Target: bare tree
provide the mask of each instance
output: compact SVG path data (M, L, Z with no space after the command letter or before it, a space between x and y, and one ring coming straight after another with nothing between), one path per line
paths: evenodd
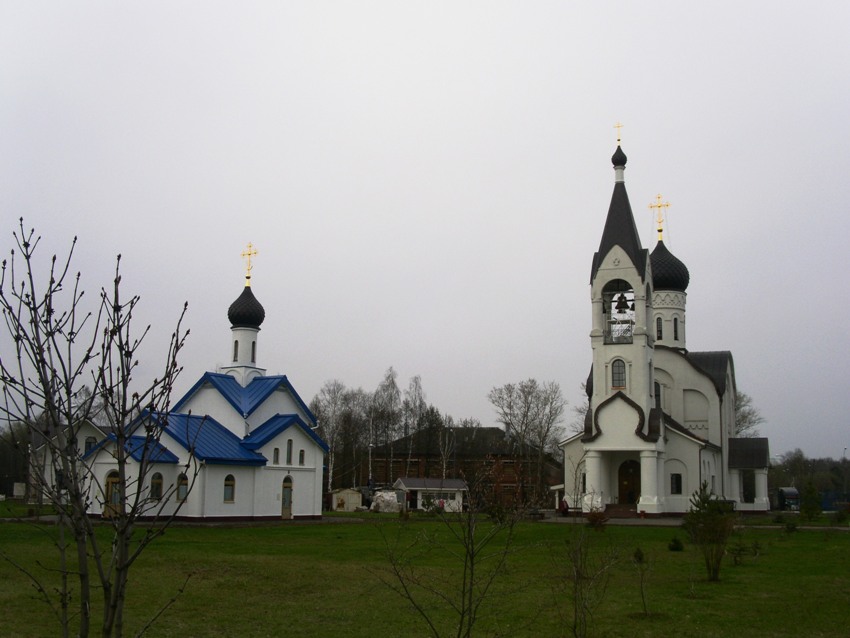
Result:
M488 617L496 616L499 608L493 604L498 580L507 568L508 559L513 552L514 529L522 514L520 510L506 512L496 519L485 514L492 505L492 475L483 472L469 486L467 507L461 511L437 511L437 515L442 525L418 532L412 538L404 526L399 529L393 540L384 535L389 565L388 571L379 574L384 583L410 603L427 626L430 634L436 638L443 636L470 637L486 609ZM432 564L435 553L453 559L447 572L435 571ZM443 624L439 619L445 609L451 611L451 621Z
M346 395L347 390L341 380L327 380L311 403L311 408L319 422L319 429L328 446L328 473L327 492L332 491L336 456L338 448L339 438L343 425Z
M389 452L384 479L389 482L393 482L394 447L393 442L398 437L401 418L401 393L397 384L397 374L392 365L386 372L374 394L374 399L372 405L372 420L380 440L387 448Z
M410 467L412 458L413 444L416 434L420 431L424 414L427 406L420 376L416 375L410 379L408 389L404 391L405 397L403 402L404 426L404 434L408 439L408 452L405 472L406 476L410 476Z
M524 473L531 467L535 469L532 487L537 500L545 498L544 471L546 454L557 442L563 430L560 426L567 403L563 397L559 385L553 381L540 384L533 378L515 384L511 383L492 389L488 396L496 411L498 421L503 424L508 434L517 442L524 465Z
M735 406L735 422L734 437L747 438L758 437L760 433L758 428L765 420L758 409L753 404L752 397L745 393L739 391L736 395Z
M569 425L569 432L572 434L580 434L584 432L585 428L585 421L590 408L586 390L586 383L582 381L581 386L583 400L581 404L572 406L573 419Z
M39 277L37 248L40 240L33 230L25 231L22 218L19 230L13 233L16 247L8 261L4 260L0 280L0 305L9 343L0 348L0 382L2 389L0 420L25 424L32 454L28 477L37 497L50 504L58 515L54 541L59 557L59 585L48 585L42 581L50 577L20 568L54 611L64 635L89 636L93 622L94 590L102 595L99 633L104 636L123 635L123 611L131 567L148 545L162 533L180 506L167 516L162 515L174 486L158 500L148 498L146 476L156 463L163 423L167 422L171 391L181 370L176 360L189 332L182 329L185 305L172 335L160 376L148 385L133 383L140 348L150 326L137 333L132 319L140 297L122 297L119 255L111 289L102 288L97 308L86 312L80 274L70 272L76 237L64 261L52 256L45 277ZM80 440L82 429L97 418L106 432L118 479L106 486L91 472L91 456L84 456ZM108 492L111 534L106 543L96 532L89 512L106 503ZM138 534L137 522L142 516L154 521Z

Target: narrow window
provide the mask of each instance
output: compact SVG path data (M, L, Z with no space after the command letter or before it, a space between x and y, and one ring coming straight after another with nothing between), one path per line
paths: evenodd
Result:
M233 362L237 362L238 361L238 357L239 345L238 341L234 341L233 346Z
M293 443L292 439L287 440L286 457L286 464L291 465L293 456Z
M279 448L274 448L273 453L273 464L278 466L279 462L280 452Z
M251 358L251 362L254 363L256 362L256 341L252 341Z
M85 439L85 453L89 452L96 446L97 442L96 437L90 436Z
M303 449L299 451L299 465L304 467L305 463L305 449L304 451Z
M229 503L234 502L235 498L235 479L233 475L226 475L224 482L224 502Z
M678 318L674 318L673 323L674 340L678 341L679 340L678 331L679 324L678 323Z
M663 337L662 320L661 316L656 319L656 339L660 341Z
M625 364L622 360L618 359L612 363L612 388L626 388L626 379Z
M655 381L654 385L655 401L655 407L661 411L661 387L659 383Z
M163 478L161 473L154 473L151 479L150 492L150 498L153 500L160 500L162 497L163 482Z
M671 473L670 493L673 495L682 495L682 474L678 473Z
M177 500L180 502L185 502L187 498L188 492L188 479L186 475L181 473L178 477L177 484Z
M587 477L586 473L583 472L581 475L581 493L583 494L587 492Z

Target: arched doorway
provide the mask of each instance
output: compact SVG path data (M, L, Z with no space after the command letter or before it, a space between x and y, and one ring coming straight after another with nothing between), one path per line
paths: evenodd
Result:
M107 474L105 485L105 499L103 516L107 518L112 516L120 511L121 494L120 483L120 477L118 472L113 470Z
M292 519L292 480L290 476L284 478L282 485L282 491L281 500L282 504L281 509L281 515L282 519Z
M633 460L627 460L620 465L618 473L618 503L631 505L636 504L640 494L641 485L640 480L640 462Z

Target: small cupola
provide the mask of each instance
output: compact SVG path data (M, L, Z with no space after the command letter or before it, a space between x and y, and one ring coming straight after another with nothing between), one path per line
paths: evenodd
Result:
M251 273L252 267L251 258L258 253L249 242L247 250L242 253L242 257L247 258L247 268L244 287L239 297L229 306L227 315L231 326L231 364L220 368L221 372L229 374L237 379L244 388L253 378L264 375L266 371L258 367L257 337L265 317L265 311L262 305L254 296L251 286Z
M265 318L265 310L261 304L254 295L250 286L250 280L248 280L241 294L230 306L228 310L228 318L233 328L242 327L259 329Z
M650 209L656 209L658 214L657 221L658 241L650 256L653 290L653 303L655 327L655 343L686 352L686 337L685 332L687 288L689 284L690 277L688 269L684 263L672 254L663 241L663 211L670 206L669 202L663 202L660 193L655 204L650 204Z
M686 292L689 282L689 272L685 264L671 253L662 240L659 240L650 257L653 283L653 287L656 291L667 290Z

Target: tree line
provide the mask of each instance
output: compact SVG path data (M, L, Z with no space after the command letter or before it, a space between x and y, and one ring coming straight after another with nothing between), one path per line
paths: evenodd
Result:
M319 423L319 432L329 446L327 467L326 490L373 485L377 482L391 482L401 476L415 476L416 468L412 466L415 441L425 432L436 441L443 460L443 477L446 473L445 460L450 452L452 432L457 428L481 428L481 422L476 418L456 418L442 412L427 400L421 377L413 375L404 389L400 388L396 369L389 367L373 391L348 387L338 379L327 380L309 404ZM567 403L557 383L529 379L518 383L509 383L491 390L488 397L495 410L497 421L516 445L518 459L527 469L534 493L539 494L549 488L544 483L543 462L546 455L558 455L557 445L563 434L561 424ZM377 449L388 456L383 467L398 468L399 475L374 477L371 454Z

